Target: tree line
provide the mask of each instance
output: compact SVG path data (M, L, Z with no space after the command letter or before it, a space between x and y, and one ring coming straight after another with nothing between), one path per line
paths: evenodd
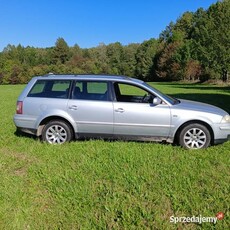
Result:
M160 35L158 39L153 38L142 43L135 43L127 45L123 45L119 42L113 43L106 45L103 42L96 47L90 48L80 48L77 44L71 47L67 43L63 38L58 38L54 46L47 48L39 48L8 45L0 54L0 84L16 84L28 82L33 76L46 74L50 72L57 73L81 73L104 74L116 74L120 75L133 76L146 81L171 81L182 80L197 81L195 80L205 81L211 79L227 81L230 67L230 0L223 0L211 5L207 10L200 8L195 12L186 12L178 18L176 22L171 22Z

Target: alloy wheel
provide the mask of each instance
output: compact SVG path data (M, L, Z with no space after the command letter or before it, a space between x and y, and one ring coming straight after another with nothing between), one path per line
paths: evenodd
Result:
M46 138L47 142L49 142L51 144L61 144L67 141L68 134L67 133L66 128L65 130L62 126L58 125L53 125L49 127L46 131Z
M202 129L198 128L192 128L188 130L187 131L184 135L184 142L187 148L192 149L199 149L205 146L207 138L206 134L205 133Z

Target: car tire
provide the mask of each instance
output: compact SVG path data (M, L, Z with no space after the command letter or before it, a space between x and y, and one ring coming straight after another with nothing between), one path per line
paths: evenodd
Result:
M63 121L59 120L51 120L45 125L42 131L42 140L51 144L62 144L66 142L70 142L73 138L73 133L72 129L69 124Z
M210 145L211 141L211 136L210 132L207 127L201 124L197 123L193 123L184 127L179 134L179 144L183 147L187 149L199 149L206 148Z

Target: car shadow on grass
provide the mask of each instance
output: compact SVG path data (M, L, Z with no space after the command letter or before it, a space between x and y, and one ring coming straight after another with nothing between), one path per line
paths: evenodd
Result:
M69 142L78 142L82 143L92 141L102 141L106 143L120 142L121 143L129 143L133 142L136 143L140 143L149 144L147 143L160 144L165 146L169 145L174 146L178 146L178 144L176 143L169 143L165 141L160 142L156 141L152 141L146 140L148 141L140 140L136 140L116 138L111 138L93 137L82 137L78 138L75 138L71 141ZM14 135L18 137L22 137L28 139L32 139L36 141L40 141L41 143L45 143L47 142L43 142L41 138L31 134L25 133L19 130L15 130Z
M21 130L17 129L16 130L14 133L14 135L18 137L22 137L29 138L35 140L39 140L40 138L34 135L23 132Z

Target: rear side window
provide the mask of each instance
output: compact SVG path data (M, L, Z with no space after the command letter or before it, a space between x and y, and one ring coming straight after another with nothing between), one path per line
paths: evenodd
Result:
M97 81L77 81L73 89L73 93L72 97L73 99L86 100L92 100L107 101L111 98L109 98L108 89L108 84L107 82Z
M107 88L107 83L105 82L88 82L87 86L87 90L90 95L91 92L91 94L95 93L93 94L104 94L106 93L108 89Z
M36 82L27 96L30 97L35 97L54 98L61 98L65 99L68 98L70 86L71 81L69 80L38 80Z

